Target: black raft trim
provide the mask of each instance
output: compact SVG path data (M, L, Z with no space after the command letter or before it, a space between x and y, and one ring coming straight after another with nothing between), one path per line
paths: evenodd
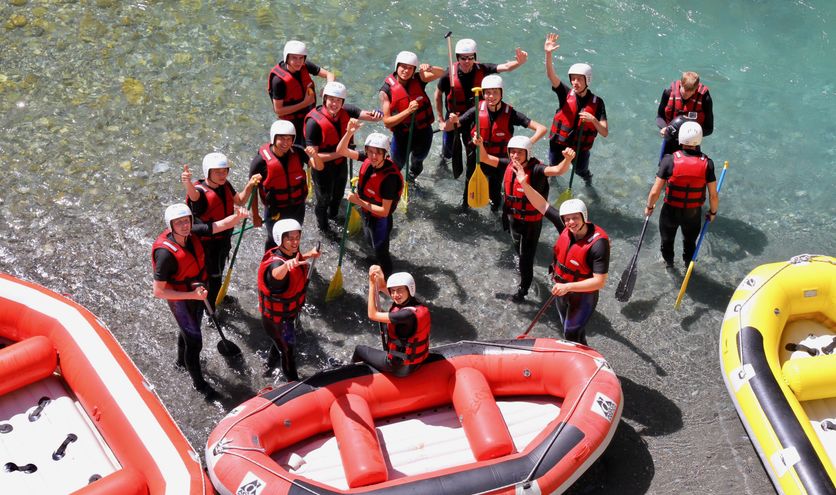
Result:
M793 466L803 486L810 495L828 494L836 495L836 490L816 452L798 421L787 399L781 389L766 360L762 333L757 329L748 325L738 333L738 345L741 350L741 363L751 365L756 375L748 381L763 411L781 443L785 447L795 447L801 459Z

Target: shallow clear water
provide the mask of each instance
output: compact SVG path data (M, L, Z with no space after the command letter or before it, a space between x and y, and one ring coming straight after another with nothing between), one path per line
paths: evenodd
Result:
M589 329L590 343L605 355L622 378L626 404L622 423L607 453L572 489L579 493L683 493L688 491L763 493L771 488L722 385L717 358L717 335L725 306L737 282L754 266L805 252L833 254L835 82L833 32L836 8L832 2L704 2L692 9L667 2L438 2L327 1L291 9L281 2L183 0L178 2L14 1L0 5L0 107L2 183L0 190L0 269L73 296L103 318L151 381L197 449L225 411L270 383L260 375L268 344L257 319L255 275L263 234L248 232L237 261L231 293L239 299L225 316L227 334L245 350L246 363L231 370L215 351L217 337L210 324L205 327L205 370L226 398L208 405L189 388L186 374L173 370L175 324L163 302L152 299L148 249L160 230L163 207L183 197L178 171L185 162L197 169L204 153L221 149L233 159L232 181L241 187L248 163L266 136L272 116L264 89L266 75L288 37L307 40L313 61L335 71L349 89L349 101L370 109L376 106L376 91L398 51L408 48L432 64L446 65L445 32L477 38L480 59L500 63L512 57L515 45L529 51L529 63L506 77L506 101L546 125L557 105L544 73L542 44L547 31L561 33L557 71L583 59L595 67L592 89L606 100L611 134L593 149L594 190L575 183L576 194L589 202L591 219L603 226L612 237L611 277ZM393 248L397 268L415 273L421 295L433 308L435 342L506 337L524 330L546 296L543 278L555 230L544 228L531 302L518 306L505 299L516 287L515 263L507 237L486 210L463 215L456 210L463 184L436 167L438 139L405 217L399 214ZM659 145L653 116L663 87L687 69L699 71L715 98L716 132L704 140L704 150L719 164L730 162L717 222L711 227L680 313L671 309L684 269L669 277L659 262L655 217L640 255L639 278L630 304L615 302L614 290L635 249ZM356 343L376 344L377 331L365 318L366 244L350 239L343 270L347 296L326 305L322 300L336 266L337 242L326 237L299 338L302 375L314 373L330 354L347 359ZM533 330L533 335L558 335L559 322L550 312ZM567 186L566 177L552 182L553 197ZM305 244L313 245L319 233L306 231ZM546 157L546 143L537 143L534 154Z

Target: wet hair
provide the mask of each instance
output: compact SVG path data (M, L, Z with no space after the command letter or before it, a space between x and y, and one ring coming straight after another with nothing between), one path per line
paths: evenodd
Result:
M698 73L691 71L687 71L682 73L680 81L682 88L688 91L696 90L700 82L700 77Z

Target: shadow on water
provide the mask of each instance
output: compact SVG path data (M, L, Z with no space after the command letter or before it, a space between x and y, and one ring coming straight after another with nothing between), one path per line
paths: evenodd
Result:
M695 266L688 284L685 297L714 309L723 310L727 305L734 291L734 287L719 283L713 279L699 272L699 267Z
M609 320L597 310L590 319L587 325L587 334L588 340L591 336L598 335L620 343L629 349L638 356L645 362L653 366L657 376L667 376L667 372L649 355L615 330Z
M764 232L743 221L726 217L721 217L716 220L716 225L711 226L712 234L710 254L723 261L739 261L751 256L762 254L768 243L768 238Z
M655 473L655 466L647 445L639 433L626 422L622 420L617 427L616 431L607 449L598 459L565 493L572 495L591 494L610 494L614 493L630 495L647 493Z
M634 382L628 378L619 375L625 404L622 416L645 427L637 433L643 436L662 436L674 433L682 429L683 425L682 413L678 406L659 391Z
M621 310L621 314L631 321L636 322L641 322L647 319L655 310L660 301L659 297L651 300L638 300L632 301L623 306Z

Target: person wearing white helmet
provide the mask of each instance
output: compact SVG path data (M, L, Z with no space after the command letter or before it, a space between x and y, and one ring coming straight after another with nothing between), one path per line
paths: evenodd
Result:
M384 273L389 274L392 269L392 260L389 250L391 233L393 226L393 215L399 202L404 185L404 180L398 167L387 155L390 148L390 142L388 136L376 132L368 135L365 141L363 151L356 151L349 147L354 135L363 124L352 118L348 124L346 132L337 147L337 152L348 159L361 161L356 190L348 194L346 198L349 202L360 207L365 237L373 249L378 264L383 267Z
M307 57L308 51L305 43L297 40L288 40L284 46L282 60L278 62L268 74L267 87L267 92L271 99L273 110L277 119L291 120L296 128L296 144L303 145L303 129L304 117L316 104L316 88L311 76L318 76L324 78L329 82L334 80L334 74L309 61Z
M439 167L447 167L447 161L452 159L455 179L463 172L461 151L463 146L469 143L470 128L448 128L447 120L452 113L460 115L474 106L474 95L471 88L480 86L483 78L488 75L513 71L527 61L527 53L518 47L515 52L515 59L498 65L484 62L477 62L477 43L472 39L465 38L458 41L455 46L456 61L452 67L452 78L449 67L438 81L434 96L435 105L439 127L443 129L442 155L439 163ZM468 147L467 160L471 167L475 167L476 156L474 147Z
M517 182L522 185L525 195L534 207L538 211L555 226L559 233L553 248L553 262L549 268L552 278L551 294L555 296L556 306L563 329L564 339L587 345L585 326L597 307L599 292L607 283L610 257L610 242L607 233L599 226L589 222L587 207L581 199L570 199L562 203L558 210L549 204L548 200L529 184L528 176L521 167L516 167Z
M213 152L204 156L202 164L204 178L194 182L188 165L184 165L181 180L186 193L186 203L196 217L205 223L212 223L234 214L234 207L244 205L253 189L261 178L257 175L250 178L243 191L238 194L228 179L230 167L228 158L223 153ZM198 235L204 247L206 269L208 276L209 301L214 309L216 298L222 285L222 278L226 261L231 247L232 230L226 230L214 234Z
M325 166L313 146L303 148L294 144L296 129L292 122L284 120L277 120L270 127L270 142L263 144L250 165L249 178L259 175L262 179L258 186L258 194L252 203L253 225L257 227L264 224L267 234L265 245L265 252L276 246L272 236L272 226L278 219L293 218L300 223L304 223L305 203L308 192L307 178L305 170L306 163L315 170L322 170ZM264 204L263 218L259 213L258 207L259 198Z
M688 266L693 256L701 227L702 208L708 189L709 211L706 216L706 221L713 221L718 211L719 198L713 161L699 150L703 135L701 126L697 122L689 121L682 124L678 132L678 140L682 149L663 156L660 162L654 183L649 193L644 211L645 216L651 215L663 188L665 189L665 196L659 220L659 226L661 241L661 254L667 269L674 269L674 243L677 230L681 228L683 237L683 262Z
M703 131L703 137L712 134L714 125L713 110L713 102L708 87L701 83L699 74L692 71L684 71L679 80L674 81L663 91L657 111L656 123L660 129L660 134L665 140L665 147L664 154L672 153L680 148L677 140L669 131L672 122L678 117L683 116L700 124Z
M563 174L568 169L575 154L571 148L564 150L564 159L560 164L551 166L544 164L531 154L532 144L527 136L513 136L507 144L508 157L498 157L487 153L482 139L475 135L474 139L480 150L480 161L494 167L504 161L507 168L503 178L504 204L502 218L503 228L511 234L514 251L519 257L520 282L511 300L518 303L523 302L533 281L533 267L542 226L542 215L527 198L521 185L517 180L517 171L522 170L529 184L543 197L548 197L549 188L548 177Z
M557 33L549 33L544 44L547 77L551 81L552 90L557 96L559 104L554 117L549 137L550 141L549 161L554 164L560 157L563 150L568 147L576 148L577 155L575 166L575 173L582 178L587 186L591 186L593 174L589 170L590 151L597 136L607 137L609 132L605 105L603 99L593 93L589 88L592 78L592 67L585 63L576 63L569 68L568 73L570 79L571 89L560 79L554 69L552 58L559 45Z
M477 135L477 130L487 154L500 158L507 158L507 144L514 134L514 127L527 128L535 132L530 138L532 144L541 139L547 131L545 126L529 118L503 101L504 83L501 76L494 74L485 77L481 85L484 98L480 103L479 109L471 108L460 116L452 115L450 122L471 130L468 146L477 150L478 145L473 140ZM496 165L485 163L486 167L482 167L489 180L489 193L492 212L498 212L502 203L502 182L508 161L501 161ZM468 163L465 185L463 193L462 208L467 209L467 191L469 180L475 170L475 162L472 166Z
M319 229L324 232L331 231L328 220L336 218L343 195L348 175L348 164L346 159L335 152L337 145L344 134L349 118L356 118L368 121L379 121L382 117L382 113L376 110L362 110L357 106L345 103L347 92L346 87L341 83L334 81L326 84L323 90L323 104L310 111L305 118L305 144L314 148L325 165L322 171L313 171L312 175L316 201L314 211Z
M259 306L263 328L273 342L268 355L265 376L271 376L280 360L283 374L288 381L299 380L295 360L295 332L300 311L304 307L310 272L310 261L321 256L317 247L303 254L300 250L302 227L300 223L293 219L284 219L276 222L273 227L273 237L279 245L266 253L258 268L258 280Z
M431 320L428 308L416 298L416 285L413 276L406 272L394 273L386 278L381 267L373 264L369 271L368 316L371 320L387 326L385 332L381 329L384 345L383 350L364 345L356 346L351 362L364 362L379 371L390 373L397 377L405 377L419 368L429 355ZM378 306L378 292L387 293L393 302L388 311L382 311Z
M392 159L401 171L405 165L407 155L410 155L409 176L416 177L423 171L423 162L429 153L433 134L431 125L434 121L432 105L425 90L426 84L440 77L444 71L442 67L420 64L415 53L404 50L397 55L395 71L386 77L380 89L379 100L385 126L392 131L392 144L390 152Z
M153 275L153 294L155 298L165 299L180 329L177 342L177 366L185 368L191 376L195 389L208 396L214 396L215 392L204 378L201 370L199 357L202 346L201 321L204 308L203 300L210 296L205 284L207 280L204 250L198 235L209 235L232 228L246 216L246 210L238 208L235 213L223 219L207 224L195 219L187 205L179 203L170 206L165 210L164 217L165 228L152 245L151 256Z

